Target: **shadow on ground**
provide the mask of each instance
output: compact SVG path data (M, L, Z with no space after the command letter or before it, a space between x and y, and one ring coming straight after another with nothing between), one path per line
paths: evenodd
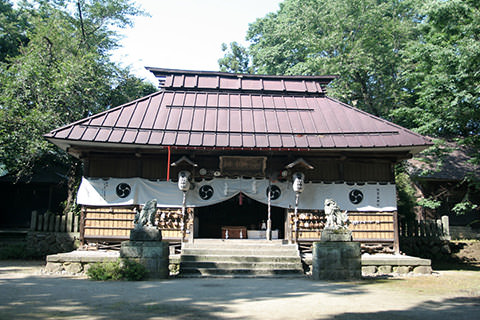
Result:
M465 291L462 298L417 298L407 294L410 303L402 305L395 292L389 293L403 283L408 286L404 279L380 279L349 282L335 282L313 281L309 279L267 279L263 278L253 279L175 279L159 281L124 282L120 281L98 282L85 279L40 275L15 275L23 268L12 265L0 268L0 319L192 319L246 319L245 315L235 313L240 304L245 308L255 307L260 309L242 311L264 319L432 319L472 319L473 315L480 313L480 299L476 291ZM308 316L298 317L298 310L309 310ZM369 308L360 309L361 303L370 303ZM372 295L372 286L376 291L376 295ZM390 302L382 306L382 300Z
M145 319L162 318L185 319L224 319L218 314L229 314L232 305L237 301L247 302L252 301L266 301L274 299L285 300L307 296L313 293L322 293L331 296L357 296L367 293L357 282L330 283L326 282L315 282L308 279L244 279L240 278L228 279L176 279L160 281L143 281L135 282L119 281L97 282L85 279L37 275L8 279L8 275L18 270L13 267L5 271L0 271L0 319L23 319L67 318L76 319L125 319L140 318ZM229 320L237 318L229 316Z
M480 312L480 297L460 297L456 298L451 298L438 301L427 301L406 310L389 310L370 313L360 313L350 312L337 315L333 318L340 320L387 320L394 319L398 320L405 319L437 320L441 319L470 320L475 318Z

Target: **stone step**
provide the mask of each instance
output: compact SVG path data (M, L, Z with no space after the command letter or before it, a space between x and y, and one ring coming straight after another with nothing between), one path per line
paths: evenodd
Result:
M250 269L252 268L244 269L232 269L210 268L181 268L181 276L184 277L303 277L303 270L295 269L277 269L273 270L269 268L265 269Z
M219 262L217 261L226 262L245 262L254 263L258 262L287 263L296 263L299 261L298 256L273 256L269 255L261 256L254 256L232 255L214 255L216 254L208 255L193 255L183 254L180 259L181 262Z
M193 242L185 243L183 244L192 244L196 245L209 244L209 245L214 244L268 244L272 245L287 244L287 241L282 239L269 240L263 239L194 239Z
M261 249L270 250L274 249L276 250L280 249L287 250L285 249L293 250L297 250L297 246L294 244L284 244L278 243L280 244L258 243L246 243L236 242L228 243L230 242L224 243L219 243L214 242L210 243L186 243L182 244L182 248L189 249L193 248L197 249L201 248L214 249L234 248L241 249Z
M186 249L182 249L182 255L207 255L230 256L280 256L295 257L299 257L299 253L295 250L277 249L247 249L225 248L210 248L212 249L204 248L190 248Z
M183 276L189 276L206 277L210 276L219 277L248 277L265 276L269 277L290 275L299 276L303 275L303 269L301 260L297 246L293 245L285 244L283 240L272 241L258 240L239 240L201 239L191 243L186 243L182 245L182 252L180 260L180 274Z
M24 230L15 230L3 229L5 230L0 230L0 243L2 243L6 245L13 244L22 243L26 241L26 236L27 238L28 231Z
M302 264L299 262L249 262L246 261L242 262L235 262L213 261L181 261L181 268L215 268L232 270L253 269L263 269L279 270L294 269L292 270L302 269Z

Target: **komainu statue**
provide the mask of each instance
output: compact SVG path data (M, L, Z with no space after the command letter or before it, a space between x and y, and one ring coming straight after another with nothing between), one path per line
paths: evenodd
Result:
M346 229L349 223L347 211L342 212L335 201L331 199L325 199L324 206L324 210L326 217L326 222L325 229L334 229L332 230Z
M156 198L151 200L146 202L141 211L136 213L134 221L135 227L136 228L141 228L145 226L150 227L154 226L155 222L155 217L157 209L157 202Z

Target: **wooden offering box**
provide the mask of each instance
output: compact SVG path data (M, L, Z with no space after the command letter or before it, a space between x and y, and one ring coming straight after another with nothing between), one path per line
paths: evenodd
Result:
M247 237L247 231L246 227L240 226L223 226L222 229L222 239L246 239Z

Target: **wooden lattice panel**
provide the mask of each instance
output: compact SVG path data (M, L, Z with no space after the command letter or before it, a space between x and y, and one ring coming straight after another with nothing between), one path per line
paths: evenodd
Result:
M353 213L348 216L350 221L349 229L352 230L352 235L354 240L365 240L369 241L378 240L394 241L394 213Z
M181 227L182 219L185 226L185 230L189 230L193 224L193 219L188 219L192 209L188 208L186 211L186 215L184 218L182 214L182 209L176 208L158 208L156 218L158 224L158 228L161 230L163 239L182 239L182 231Z
M349 228L352 232L353 240L360 241L385 241L389 242L394 241L394 213L390 212L376 212L362 213L356 212L348 214L350 223ZM323 212L303 210L298 210L299 224L298 226L299 232L298 240L311 240L313 241L321 239L321 231L323 230L326 220ZM292 230L294 229L293 224L293 210L289 212L289 219ZM292 232L292 237L295 237L295 231Z
M99 239L106 238L106 239L115 238L124 239L129 237L130 231L134 226L133 221L136 213L135 208L129 207L130 208L120 207L101 207L103 208L86 207L84 213L84 238L95 238Z
M321 236L321 230L306 231L302 230L298 232L300 233L299 234L298 239L304 240L305 239L311 240L312 239L316 239L320 240ZM292 234L293 237L295 237L295 231L293 231Z

